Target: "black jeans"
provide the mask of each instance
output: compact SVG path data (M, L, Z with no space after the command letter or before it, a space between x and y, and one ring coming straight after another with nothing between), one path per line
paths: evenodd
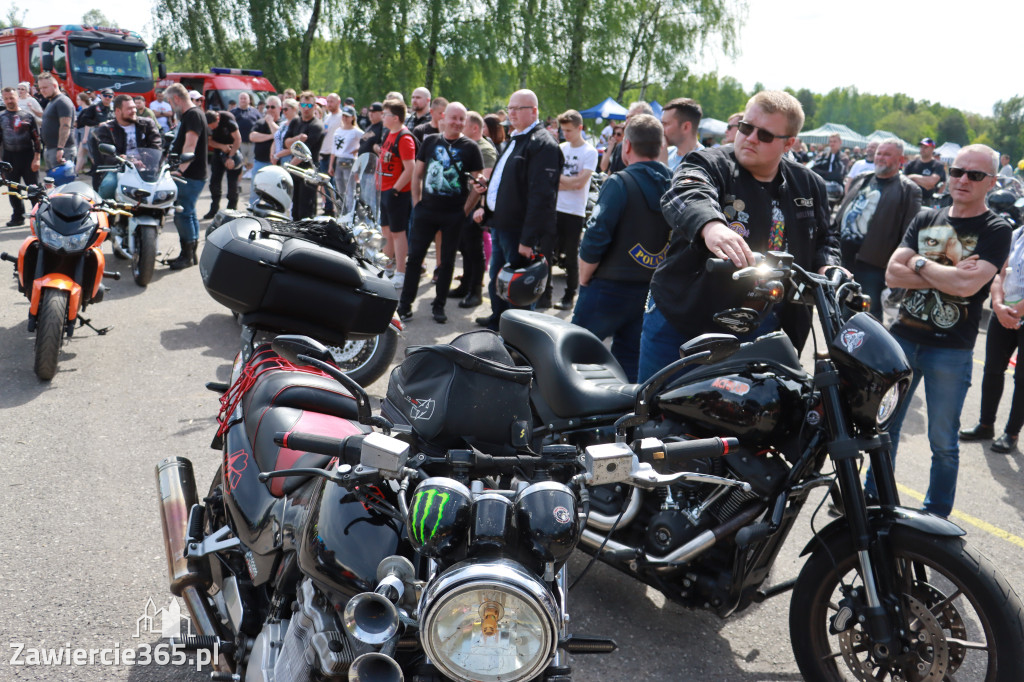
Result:
M980 423L987 425L994 425L997 411L1004 387L1004 374L1013 353L1018 350L1024 337L1024 329L1013 330L1007 329L1001 325L997 317L993 312L987 331L985 364L983 372ZM1023 359L1019 357L1014 374L1014 391L1010 411L1005 430L1009 435L1018 435L1024 423L1024 371L1021 367Z
M470 293L481 291L485 272L485 258L483 246L483 226L467 217L463 225L460 248L463 259L463 269L462 282Z
M410 310L416 296L423 260L438 231L442 232L441 249L441 264L437 271L437 280L433 308L444 308L452 280L454 264L460 241L461 232L465 216L460 209L450 212L438 212L423 209L422 204L417 206L409 229L408 242L408 254L405 279L399 305L399 310Z
M214 152L211 159L209 188L213 206L219 206L221 195L222 178L227 174L227 208L233 210L237 208L239 178L243 169L239 167L228 170L224 164L221 152Z
M34 154L32 150L25 151L5 151L4 160L10 163L13 168L7 179L27 185L39 183L38 172L30 170ZM8 195L12 210L12 220L19 220L25 218L25 208L22 200L12 193ZM38 201L32 201L33 205Z
M556 212L556 234L551 256L564 254L565 260L563 267L567 276L564 298L570 299L574 297L579 288L579 264L578 257L581 235L584 225L584 217L558 212ZM552 295L552 283L553 277L549 276L544 295L549 299ZM553 257L548 259L553 261Z

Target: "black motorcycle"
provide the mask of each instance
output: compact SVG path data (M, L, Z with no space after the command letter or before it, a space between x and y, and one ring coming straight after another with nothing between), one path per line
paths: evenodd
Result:
M551 446L537 452L462 440L435 431L428 441L417 428L399 427L371 414L367 394L335 365L327 348L307 337L282 336L247 359L236 360L231 387L224 392L216 445L224 459L205 497L199 498L189 459L168 457L156 469L172 592L184 599L199 635L180 642L184 647L211 649L219 660L215 679L295 681L348 679L366 682L527 681L567 682L572 678L566 654L614 651L613 641L569 635L565 562L578 542L588 511L588 485L622 481L631 469L618 452L583 461L574 447ZM497 388L507 384L527 411L529 370L472 355L446 346L435 352L439 358L454 352ZM418 424L443 415L445 406L426 399L405 403ZM492 424L498 418L493 407L484 407Z
M629 482L592 489L588 525L581 537L580 548L681 604L729 616L765 599L791 590L790 637L799 669L808 680L1024 680L1024 615L1019 597L991 563L962 539L964 531L945 519L901 506L892 469L888 428L905 398L912 372L899 345L882 325L868 314L858 286L837 269L830 278L797 267L789 254L769 253L760 265L734 272L763 301L814 307L825 340L816 353L813 374L805 371L789 338L778 332L742 345L731 335L703 335L682 346L680 359L640 385L630 384L604 345L589 332L552 317L524 311L507 311L500 322L501 336L521 364L534 367L536 386L531 395L536 444L572 444L589 454L636 454ZM826 487L842 516L818 530L802 553L807 560L795 581L764 585L781 548L812 491ZM741 307L722 314L719 320L741 334L756 328L764 312ZM867 498L857 471L866 454L876 475L878 499ZM709 269L732 268L727 262L711 260Z

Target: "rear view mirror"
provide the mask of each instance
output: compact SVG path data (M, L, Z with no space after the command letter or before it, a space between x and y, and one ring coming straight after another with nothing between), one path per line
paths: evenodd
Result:
M107 143L103 143L98 146L99 151L106 155L115 156L117 154L115 146L111 144Z
M301 161L306 162L311 161L312 157L311 151L307 145L300 141L296 141L290 148L292 155Z

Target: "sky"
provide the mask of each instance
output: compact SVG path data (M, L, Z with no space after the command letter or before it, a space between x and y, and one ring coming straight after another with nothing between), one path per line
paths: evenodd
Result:
M721 50L709 49L691 69L698 73L713 71L734 77L748 90L759 81L769 88L807 88L822 95L835 87L856 86L860 92L875 94L903 94L990 116L995 102L1024 92L1024 78L1020 77L1019 45L1014 36L1024 25L1024 3L1019 0L928 1L886 0L858 0L854 2L835 2L831 0L748 0L749 11L739 30L739 56L734 60L724 57ZM151 38L151 0L109 3L92 0L51 0L29 4L24 24L28 26L78 22L86 10L98 7L110 16L110 7L117 7L117 23ZM0 14L13 5L25 7L23 0L0 0Z

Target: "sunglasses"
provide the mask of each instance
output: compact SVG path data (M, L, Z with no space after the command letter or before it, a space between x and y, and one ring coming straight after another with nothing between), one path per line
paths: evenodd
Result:
M777 138L786 139L793 137L788 135L777 135L756 126L746 121L741 121L736 124L739 132L745 136L750 136L756 129L758 141L767 144L774 142Z
M266 108L269 109L276 109L279 107L276 105L266 105Z
M312 103L300 103L300 107L306 109L313 108L315 105Z
M967 170L956 166L949 168L949 175L953 178L960 178L966 175L969 180L973 182L980 182L989 177L995 177L995 175L979 170Z

